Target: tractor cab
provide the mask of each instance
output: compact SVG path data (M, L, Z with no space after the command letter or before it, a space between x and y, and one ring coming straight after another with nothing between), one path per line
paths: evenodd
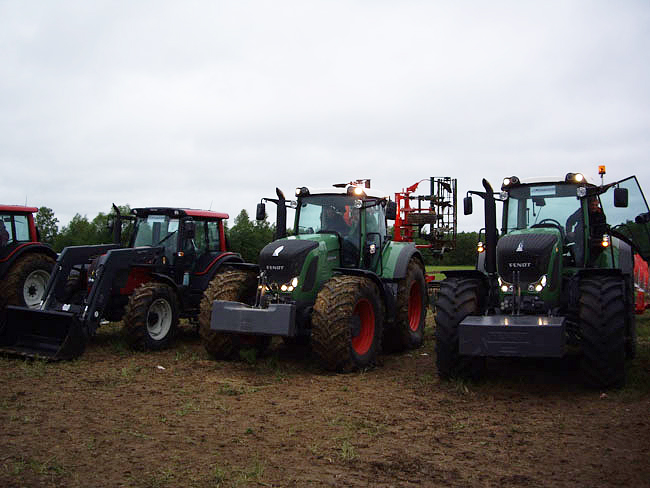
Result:
M331 234L336 237L339 245L340 266L347 268L360 268L375 271L380 260L378 259L386 239L386 211L387 199L373 190L359 186L351 185L346 188L335 188L321 190L304 187L296 189L297 200L294 235L299 237L303 236L307 237L313 234Z
M515 177L505 178L502 187L501 198L504 202L502 232L513 241L523 234L529 235L533 228L535 233L556 234L564 255L563 264L580 268L597 266L602 267L601 261L609 259L604 251L611 248L610 234L634 244L644 258L650 257L650 251L648 207L635 176L603 186L587 183L580 173L568 173L564 181L521 181Z
M170 275L178 285L190 285L205 274L205 270L215 258L226 250L223 220L228 218L227 214L203 210L168 208L136 208L131 211L135 217L134 229L130 244L131 248L146 247L162 247L164 255L162 264L172 269ZM197 287L203 289L203 283Z

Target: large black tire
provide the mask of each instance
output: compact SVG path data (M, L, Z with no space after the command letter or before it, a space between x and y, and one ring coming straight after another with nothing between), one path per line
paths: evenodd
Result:
M216 332L210 328L212 304L215 300L232 301L253 305L255 300L257 283L256 272L244 270L225 270L214 277L206 290L202 299L199 317L199 333L205 348L209 355L215 359L227 360L232 359L239 359L241 350L254 349L257 356L262 355L271 343L271 337L267 336Z
M29 254L17 259L0 284L0 303L4 303L4 305L13 305L32 308L38 307L44 296L46 286L53 268L55 261L50 257L46 255L37 253Z
M168 284L153 282L149 282L138 287L130 297L123 318L123 324L127 339L131 347L138 350L161 350L168 346L177 332L179 317L179 308L175 291Z
M396 315L390 327L386 327L383 339L382 346L383 352L397 352L420 347L423 343L428 300L426 283L422 266L418 260L412 259L409 263L405 278L399 281L396 304Z
M625 330L626 312L625 285L622 278L614 276L597 276L582 279L580 283L579 316L579 325L582 342L582 351L581 370L584 381L587 385L598 388L620 387L624 385L625 379Z
M372 281L366 278L353 276L335 276L326 282L316 298L312 318L311 342L313 351L327 370L345 372L374 366L381 349L384 309L377 287Z
M468 315L481 313L481 283L478 279L466 278L449 278L442 281L436 304L436 328L435 332L436 344L436 364L439 377L443 379L460 378L478 379L482 374L485 362L483 357L465 356L459 355L458 325Z

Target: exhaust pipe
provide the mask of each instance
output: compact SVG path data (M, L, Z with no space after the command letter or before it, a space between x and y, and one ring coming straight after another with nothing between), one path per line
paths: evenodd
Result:
M486 192L484 199L484 209L486 233L486 270L489 275L495 274L497 270L496 263L496 248L497 238L496 215L496 205L494 197L494 192L489 182L485 178L481 181Z
M276 231L275 240L280 239L286 237L287 234L286 229L286 219L287 213L285 204L286 200L282 190L276 187L276 193L278 197L277 204Z

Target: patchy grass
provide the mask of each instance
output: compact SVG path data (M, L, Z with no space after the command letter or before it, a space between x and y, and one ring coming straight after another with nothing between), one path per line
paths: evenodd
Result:
M626 374L627 376L626 387L619 393L628 400L637 400L645 395L650 394L650 312L646 311L644 314L636 316L637 335L637 349L635 359L628 361Z

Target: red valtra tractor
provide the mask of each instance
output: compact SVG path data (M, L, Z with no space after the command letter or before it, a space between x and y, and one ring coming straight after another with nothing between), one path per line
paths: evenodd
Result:
M44 295L46 286L56 259L57 255L49 246L40 242L39 234L35 225L34 214L39 210L34 207L7 205L0 205L0 311L4 310L6 305L12 305L33 308L39 306Z
M7 306L4 326L0 331L0 352L49 359L71 359L83 353L86 343L103 321L122 321L130 344L135 349L161 349L169 345L177 331L179 318L196 319L204 289L225 263L243 261L239 255L226 251L223 220L228 218L228 214L210 211L175 208L135 208L130 216L122 216L114 205L117 218L112 224L115 244L66 247L61 253L46 288L42 304L37 309ZM123 220L133 221L133 231L128 248L120 245Z

